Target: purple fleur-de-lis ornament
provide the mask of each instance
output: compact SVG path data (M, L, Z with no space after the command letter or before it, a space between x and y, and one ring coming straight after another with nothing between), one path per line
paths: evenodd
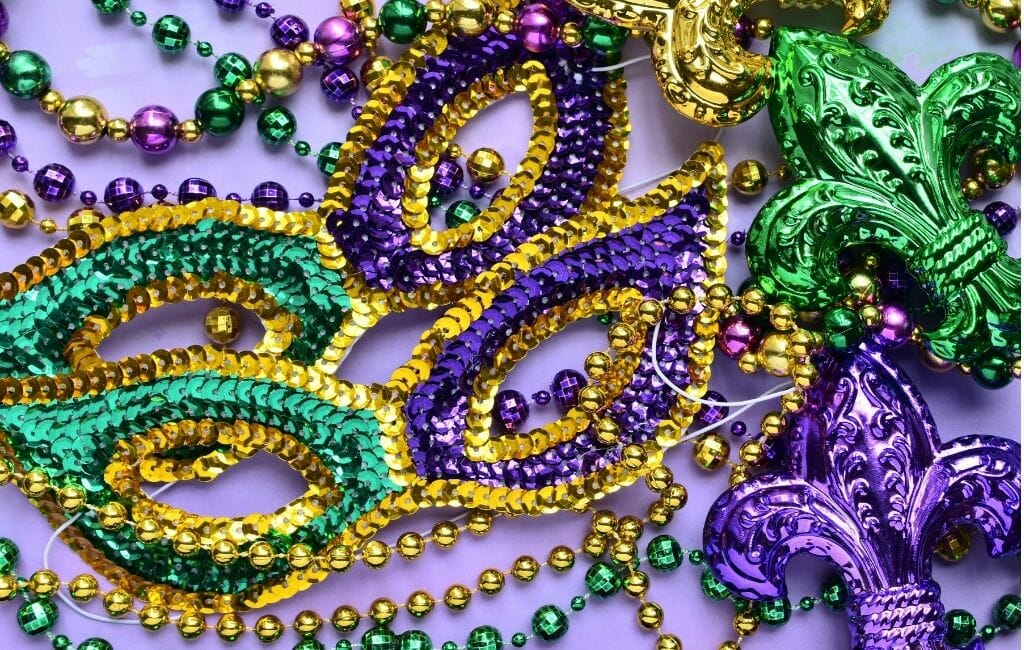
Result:
M777 598L785 594L784 572L789 559L802 552L827 559L837 567L849 591L847 606L853 648L944 648L944 613L939 587L931 578L931 557L938 538L953 525L968 525L980 530L994 558L1020 552L1020 444L999 437L968 435L942 444L929 410L912 381L883 353L866 345L848 354L827 356L821 365L821 379L811 390L791 429L789 470L762 475L724 493L711 509L704 531L705 548L711 570L733 591L747 599Z

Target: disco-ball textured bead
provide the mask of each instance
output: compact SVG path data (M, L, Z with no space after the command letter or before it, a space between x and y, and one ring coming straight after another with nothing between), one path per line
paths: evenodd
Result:
M22 631L31 636L40 635L51 629L59 617L59 611L57 607L49 598L43 597L33 601L25 602L19 609L17 613L17 622Z
M302 18L291 14L287 14L279 17L274 20L271 26L271 36L274 43L280 47L293 50L301 43L309 39L310 33L308 26Z
M445 223L448 228L455 228L471 222L480 212L479 208L471 201L463 200L454 202L447 207L445 211Z
M359 88L359 79L348 67L338 66L324 71L321 77L321 91L328 100L335 104L347 103L355 97Z
M39 169L35 174L33 184L36 194L46 202L59 202L68 198L75 186L75 177L69 168L58 163L50 163Z
M702 404L696 418L706 426L713 426L728 416L730 407L717 405ZM726 402L725 396L715 391L708 391L703 398L708 401L719 402Z
M560 639L568 632L569 626L568 617L564 611L557 606L548 604L541 607L533 614L531 621L531 629L535 635L546 641L552 641Z
M214 67L214 74L216 78L221 84L227 88L232 89L242 81L252 78L252 69L251 65L243 55L233 52L229 52L219 57Z
M20 551L15 542L8 538L0 538L0 574L6 575L14 572L20 557Z
M501 429L508 433L514 433L525 423L529 415L529 404L524 395L517 390L505 390L496 395L494 401L494 412L496 420Z
M623 583L622 578L618 571L611 565L605 562L597 562L588 570L585 579L588 590L597 597L602 598L609 598L617 593L621 588Z
M182 51L188 44L190 39L190 27L182 18L174 15L164 15L154 23L152 30L152 39L160 50L174 53Z
M289 201L287 190L279 183L272 181L266 181L257 185L254 189L251 195L250 200L253 205L279 211L283 211L287 209Z
M245 7L247 3L247 0L214 0L215 4L224 12L230 14L236 14L241 12Z
M580 391L587 385L587 378L581 373L572 369L564 369L555 374L550 387L550 392L556 403L564 409L568 409L576 406L578 401Z
M362 650L393 650L397 647L398 639L397 635L387 627L378 626L367 630L362 637L361 642L361 646Z
M286 143L295 135L298 126L295 116L290 109L282 106L277 106L262 111L257 121L257 130L261 139L268 144L275 146L279 146Z
M15 129L8 121L0 119L0 154L5 154L12 150L17 142L17 138Z
M1007 203L999 201L995 201L987 205L984 209L984 213L989 223L998 231L1001 236L1005 237L1011 233L1017 226L1019 222L1019 209L1015 208Z
M470 633L466 643L465 650L500 650L503 646L503 641L501 633L494 626L485 625L474 628Z
M448 197L455 193L462 187L464 179L464 173L462 168L455 159L445 158L438 162L431 180L431 188L434 195L441 197Z
M186 179L179 185L177 193L178 197L178 203L183 204L198 201L203 199L218 196L214 187L209 181L196 177Z
M648 542L647 551L648 561L655 570L662 572L670 572L682 565L685 555L679 542L673 537L669 535L659 535Z
M144 190L141 184L134 179L127 177L119 177L109 182L104 191L104 203L115 213L119 213L137 210L143 205Z
M31 198L18 190L11 189L0 192L0 225L12 229L22 229L31 224L36 214L35 206ZM2 555L0 552L0 566L3 566ZM6 574L6 571L0 570L0 574Z

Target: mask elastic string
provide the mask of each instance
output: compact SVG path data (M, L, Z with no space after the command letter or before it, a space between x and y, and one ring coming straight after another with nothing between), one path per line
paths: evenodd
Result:
M613 65L593 68L591 70L595 72L605 72L619 70L638 63L652 59L650 55L646 55L638 57Z

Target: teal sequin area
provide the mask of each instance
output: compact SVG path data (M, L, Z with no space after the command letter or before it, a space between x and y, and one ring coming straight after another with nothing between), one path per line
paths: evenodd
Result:
M194 225L161 232L148 232L123 237L94 251L9 301L0 301L0 376L52 375L71 371L62 353L66 343L88 315L108 316L113 306L121 306L128 289L189 272L207 280L216 272L226 272L242 280L257 283L275 298L280 307L302 319L302 329L283 356L308 365L315 363L351 309L351 301L343 287L342 273L322 267L315 239L255 230L213 219L204 219Z
M306 543L316 552L359 517L376 507L387 495L400 490L389 479L377 421L370 410L337 407L308 392L267 380L226 376L210 371L195 371L65 401L0 406L0 425L23 464L46 470L54 484L79 483L87 490L89 503L99 506L116 497L103 480L103 472L115 452L117 442L170 422L204 419L231 422L238 420L274 427L294 437L316 455L331 473L342 495L339 502L290 535L267 535L267 539L283 554L293 543ZM207 551L186 558L175 553L167 541L146 545L137 540L130 526L112 532L101 528L93 515L85 515L74 525L114 563L148 580L190 591L233 593L290 573L284 559L265 570L257 570L244 560L225 566L215 565Z

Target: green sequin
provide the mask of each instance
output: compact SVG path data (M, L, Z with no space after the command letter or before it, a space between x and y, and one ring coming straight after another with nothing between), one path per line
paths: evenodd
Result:
M553 641L561 638L567 633L569 626L569 621L566 613L557 606L548 604L541 607L534 613L531 622L531 629L535 635L547 641Z
M605 562L598 562L589 569L586 575L585 580L588 590L596 596L600 598L608 598L614 595L621 589L623 582L621 577L617 570L609 564Z
M473 629L469 635L466 645L466 650L501 650L503 647L503 640L499 631L492 626L484 625Z
M675 538L669 535L659 535L650 541L647 548L648 561L654 569L663 572L670 572L680 567L684 559L684 554L681 546Z
M59 611L56 605L48 598L41 598L37 600L25 602L19 609L17 613L17 622L22 631L31 636L39 635L51 629L59 617Z

